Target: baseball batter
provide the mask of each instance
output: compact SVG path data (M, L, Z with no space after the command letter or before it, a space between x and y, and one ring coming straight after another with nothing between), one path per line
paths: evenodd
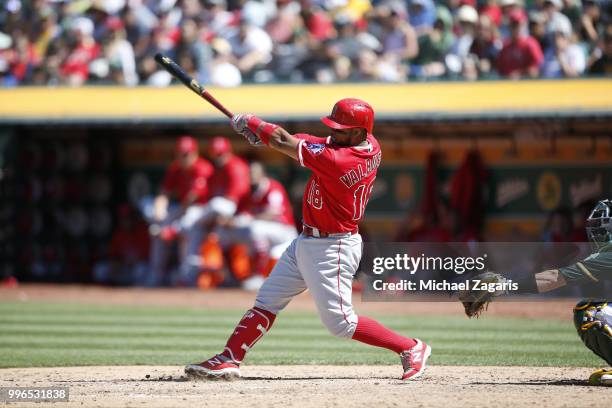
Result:
M358 231L358 223L362 220L381 159L381 149L373 134L374 112L370 104L358 99L349 98L337 101L330 115L321 119L331 130L331 135L324 139L306 134L290 134L278 125L266 122L252 115L235 115L232 119L232 127L253 145L264 144L294 159L313 172L306 186L303 201L303 231L288 247L257 294L254 307L247 311L232 333L222 352L201 363L186 365L185 372L192 378L220 378L229 379L240 376L240 365L245 355L271 328L276 317L295 296L309 288L323 323L333 335L388 349L399 354L403 369L402 379L409 380L421 377L432 349L420 340L403 337L370 318L356 314L352 306L352 280L362 256L362 241Z
M586 229L587 235L595 247L595 251L585 259L567 266L543 271L530 275L508 273L503 275L497 274L489 274L494 281L502 282L511 279L519 284L524 293L541 293L551 291L565 286L569 284L579 284L586 283L599 284L603 281L612 280L612 200L607 199L599 202L592 211L587 220ZM581 301L574 307L574 324L583 343L598 356L612 367L612 300L600 300L586 299ZM465 313L470 317L480 314L494 297L505 294L505 292L489 294L476 294L477 301L464 301ZM590 384L612 386L612 368L596 370L589 378Z

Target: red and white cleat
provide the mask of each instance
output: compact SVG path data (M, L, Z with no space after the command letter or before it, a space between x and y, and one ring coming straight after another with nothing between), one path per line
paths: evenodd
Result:
M400 356L404 372L401 380L413 380L418 378L424 374L427 360L431 354L431 347L424 343L418 339L414 339L418 342L414 347L401 353Z
M185 367L185 372L187 376L193 379L221 379L231 381L240 377L239 365L232 360L220 354L218 354L212 358L199 364L190 364Z

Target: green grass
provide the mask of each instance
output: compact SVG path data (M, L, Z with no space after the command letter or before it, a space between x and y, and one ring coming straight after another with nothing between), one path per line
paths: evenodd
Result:
M175 307L91 306L77 304L7 303L0 303L0 367L72 366L77 365L179 365L205 359L221 350L227 337L244 311L233 310L223 311ZM386 315L376 317L390 327L406 335L423 339L433 347L431 363L441 365L522 365L545 366L598 366L602 363L582 345L570 321L561 321L507 318L483 318L476 320L454 317L403 317ZM247 357L246 362L252 364L398 364L397 356L390 352L351 341L334 338L324 328L315 314L286 312L280 315L273 329Z

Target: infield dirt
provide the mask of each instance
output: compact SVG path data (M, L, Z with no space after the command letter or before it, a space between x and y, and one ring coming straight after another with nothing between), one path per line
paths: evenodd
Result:
M49 386L70 387L70 402L53 404L54 407L177 407L200 406L223 407L322 407L345 406L377 407L382 406L437 407L588 407L605 405L612 396L612 388L587 387L585 379L592 369L580 368L483 367L438 366L430 367L425 377L413 382L403 382L397 379L401 370L399 366L244 366L242 379L233 382L215 381L190 381L182 373L182 367L133 366L129 367L85 367L6 369L0 370L0 386Z

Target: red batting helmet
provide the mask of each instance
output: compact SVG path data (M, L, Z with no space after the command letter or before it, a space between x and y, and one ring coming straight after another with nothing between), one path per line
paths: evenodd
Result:
M368 133L372 133L374 121L374 112L371 106L366 102L362 100L354 98L346 98L337 102L334 106L331 115L328 116L321 119L324 124L333 129L343 129L362 128L366 129Z

